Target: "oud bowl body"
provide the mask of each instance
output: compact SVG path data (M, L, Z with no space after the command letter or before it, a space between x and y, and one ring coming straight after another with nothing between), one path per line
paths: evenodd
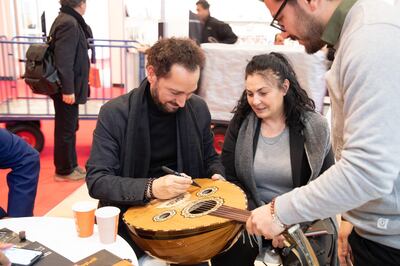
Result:
M247 201L244 192L234 184L222 180L214 181L210 179L195 179L201 188L193 187L185 194L173 199L163 201L159 200L153 200L147 206L132 207L123 215L123 219L129 229L131 237L137 245L151 255L171 263L184 264L194 264L208 260L233 244L236 240L242 228L241 224L226 218L215 217L211 214L222 205L242 209L247 209Z

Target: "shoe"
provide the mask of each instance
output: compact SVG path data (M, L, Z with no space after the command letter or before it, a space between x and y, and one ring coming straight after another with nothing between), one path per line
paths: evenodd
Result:
M73 172L67 175L62 175L56 174L54 177L55 181L78 181L84 179L86 176L86 172L82 169L80 169L80 171L77 169L78 167L74 169Z
M81 174L87 175L86 174L86 173L85 169L79 166L75 167L74 170L75 170Z

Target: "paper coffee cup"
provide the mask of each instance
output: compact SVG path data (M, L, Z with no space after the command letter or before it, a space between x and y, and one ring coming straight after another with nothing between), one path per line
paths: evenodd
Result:
M116 241L117 232L118 228L118 224L120 209L116 207L110 206L105 206L107 207L102 207L96 210L95 213L97 223L98 227L100 242L104 244L108 244L112 243Z
M88 201L81 201L76 203L72 206L72 210L73 210L76 227L77 232L79 237L88 237L92 235L93 234L94 222L95 213L96 207L96 203Z

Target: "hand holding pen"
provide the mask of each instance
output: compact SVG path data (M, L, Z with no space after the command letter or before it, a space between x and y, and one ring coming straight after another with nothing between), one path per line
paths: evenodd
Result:
M166 168L162 168L164 172L167 171L167 174L153 180L151 186L152 184L152 193L155 198L163 200L173 198L187 192L191 185L195 185L189 176L185 175L186 174L176 172L168 168L170 170L166 170Z
M162 166L161 168L165 173L174 175L184 177L188 177L184 175L169 168L165 166ZM201 186L194 181L192 179L192 185L200 188Z

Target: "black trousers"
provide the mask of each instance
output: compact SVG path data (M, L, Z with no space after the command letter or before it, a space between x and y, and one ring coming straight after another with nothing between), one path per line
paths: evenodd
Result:
M383 266L381 265L390 266L396 266L400 265L400 250L387 246L378 243L364 238L360 236L353 230L349 237L349 242L353 253L354 259L354 266Z
M65 175L71 174L76 166L77 168L76 141L76 132L78 129L78 122L79 108L78 104L71 105L67 104L62 101L62 94L60 93L51 96L54 102L55 114L54 148L54 163L56 170L56 174Z
M254 266L254 262L259 253L259 249L258 245L254 240L250 241L247 233L242 233L242 234L233 246L228 250L217 255L211 259L212 265L213 266Z

